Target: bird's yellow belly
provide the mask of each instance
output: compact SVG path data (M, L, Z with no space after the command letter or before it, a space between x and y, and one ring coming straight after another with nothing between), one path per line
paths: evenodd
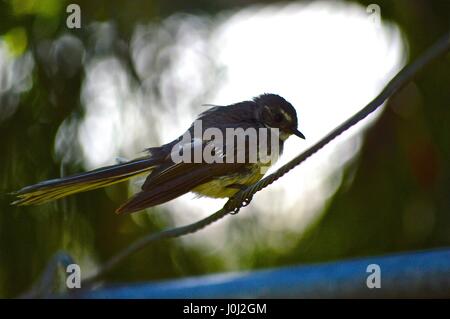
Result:
M204 196L216 198L224 198L231 197L239 191L241 190L236 187L228 187L231 185L236 184L248 186L253 184L260 180L264 176L261 172L259 165L252 170L252 172L244 175L228 176L221 177L200 185L191 190L200 196Z

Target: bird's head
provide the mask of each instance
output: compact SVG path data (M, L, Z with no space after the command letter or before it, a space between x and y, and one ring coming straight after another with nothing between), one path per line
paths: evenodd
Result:
M296 111L294 107L290 103L280 96L275 94L263 94L253 99L258 106L258 112L257 117L267 128L278 128L280 131L280 137L283 141L293 134L305 140L305 137L297 128L298 123Z

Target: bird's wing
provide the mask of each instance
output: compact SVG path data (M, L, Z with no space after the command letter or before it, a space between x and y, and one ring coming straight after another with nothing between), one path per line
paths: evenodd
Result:
M161 204L184 194L190 191L197 186L201 185L218 177L231 174L238 172L242 169L245 169L246 163L226 163L226 158L220 154L217 155L223 157L223 163L218 162L208 163L205 162L197 163L181 161L175 163L168 158L166 164L157 169L148 176L142 187L142 191L136 194L120 207L118 208L117 213L129 213L137 211L153 206ZM202 143L197 143L193 142L190 146L193 152L200 147L202 151L206 145L213 148L212 142Z
M243 173L248 167L249 147L242 148L233 142L227 140L223 141L224 145L214 145L218 141L212 140L207 141L195 137L193 125L187 130L194 138L183 144L182 137L178 138L180 143L168 145L172 150L166 151L167 156L163 164L153 170L146 180L142 187L142 191L133 196L115 212L120 213L130 213L167 202L190 191L196 187L222 176L238 173ZM254 106L251 101L225 107L215 107L201 114L198 119L202 122L204 128L215 127L220 123L220 128L238 128L245 129L250 128L257 129L264 126L254 119ZM192 161L173 161L172 153L175 147L181 147L183 151L190 149L194 155L198 149L202 154L207 146L211 150L217 147L220 151L216 154L223 157L223 163L217 161L210 163L203 162L199 163ZM234 156L233 163L226 163L226 156ZM244 162L235 159L245 157ZM233 146L227 145L233 143Z

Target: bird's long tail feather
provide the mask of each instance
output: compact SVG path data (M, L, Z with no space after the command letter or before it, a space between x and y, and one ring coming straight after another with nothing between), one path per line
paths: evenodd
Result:
M37 184L25 187L14 194L19 198L11 204L15 205L29 205L40 204L60 198L73 194L107 186L127 180L131 178L151 171L154 167L155 161L147 157L97 169L92 171L61 178L44 181Z

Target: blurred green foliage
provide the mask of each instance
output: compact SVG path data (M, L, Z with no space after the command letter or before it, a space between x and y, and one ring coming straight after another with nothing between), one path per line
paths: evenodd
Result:
M367 134L360 154L347 168L342 185L315 223L301 237L286 233L290 249L281 252L251 240L241 254L242 262L236 267L249 269L303 262L314 262L450 245L450 91L450 60L448 56L434 64L418 76L416 80L388 102L384 112ZM84 76L82 52L69 61L75 66L69 75L58 69L53 71L38 50L40 42L55 40L63 34L69 33L81 40L88 55L113 55L119 58L132 75L134 71L127 52L114 45L106 52L97 52L90 45L90 35L85 29L68 31L65 27L65 7L68 2L52 0L12 0L0 2L0 34L19 65L27 64L27 55L32 55L34 66L29 89L12 88L0 95L0 177L0 189L3 195L40 180L61 175L62 159L54 154L54 138L62 122L68 118L79 119L83 117L80 92ZM13 297L26 290L39 275L52 255L63 248L87 265L102 262L140 236L170 226L171 222L158 207L152 215L142 215L139 228L128 216L119 218L111 213L128 196L127 185L117 185L105 190L98 190L73 196L47 205L34 207L10 207L11 195L0 196L0 297ZM226 256L204 252L201 247L183 245L180 241L165 241L156 244L131 257L106 279L113 281L141 281L201 274L237 269L226 265ZM86 26L95 21L112 21L118 30L111 42L128 44L134 27L139 22L158 21L176 12L187 12L213 15L222 11L250 4L255 1L138 1L134 2L98 0L94 1L76 1L83 10L82 25ZM377 1L383 11L383 19L395 21L407 37L410 59L414 59L449 29L450 7L448 1ZM250 218L244 218L229 237L255 232L256 222ZM64 162L65 174L85 170L80 161ZM78 150L79 146L74 142L73 149ZM361 1L367 6L371 1Z

